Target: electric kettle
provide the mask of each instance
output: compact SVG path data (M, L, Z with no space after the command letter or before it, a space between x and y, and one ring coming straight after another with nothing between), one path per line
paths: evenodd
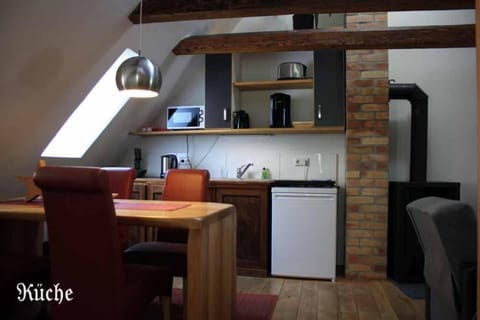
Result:
M177 169L178 167L178 160L176 156L177 155L171 154L161 155L161 171L160 178L165 178L166 174L169 169Z

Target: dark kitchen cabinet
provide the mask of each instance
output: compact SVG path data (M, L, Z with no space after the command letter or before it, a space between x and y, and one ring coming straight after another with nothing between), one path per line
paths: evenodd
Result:
M323 50L314 52L314 120L315 126L345 126L346 105L345 101L346 91L345 50Z
M268 265L269 249L269 218L268 183L221 184L217 183L215 186L215 201L218 202L233 204L236 208L237 214L237 269L239 275L258 276L267 276L269 267Z
M230 122L231 106L232 57L231 54L210 54L205 56L205 128L231 128Z
M208 189L208 201L213 202L231 203L236 207L237 217L237 269L239 275L260 276L267 276L269 271L269 238L270 213L269 204L269 181L261 181L257 182L238 180L233 181L225 180L211 180ZM137 194L145 194L141 199L152 200L160 200L164 186L164 179L147 179L137 179L134 185L134 190L137 190ZM142 239L149 241L153 239L153 228L148 227L146 228L135 228L129 233L130 243L135 243Z

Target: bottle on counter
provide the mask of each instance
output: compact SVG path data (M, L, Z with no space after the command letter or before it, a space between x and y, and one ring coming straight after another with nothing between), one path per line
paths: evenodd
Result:
M268 168L263 167L262 170L261 174L261 178L264 180L269 180L270 178L270 173Z

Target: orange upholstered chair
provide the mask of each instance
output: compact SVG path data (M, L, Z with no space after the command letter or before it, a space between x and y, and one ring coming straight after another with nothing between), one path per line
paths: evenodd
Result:
M46 215L50 248L51 282L60 284L61 288L73 290L73 301L64 301L60 304L52 303L51 307L52 319L140 319L144 310L155 297L161 296L164 307L164 317L169 317L169 298L171 294L172 274L164 268L150 266L124 265L122 261L122 252L119 241L117 224L111 189L106 171L99 168L85 167L57 167L47 166L39 169L35 176L34 181L42 190Z
M106 171L109 179L110 189L112 193L118 194L117 198L122 199L130 199L132 194L133 186L134 181L136 177L136 170L131 167L103 167L102 169ZM121 247L124 249L128 246L128 227L124 226L119 226L118 229L119 231Z
M202 202L207 201L207 193L209 178L210 178L208 170L196 169L170 169L167 174L164 189L162 195L162 200L179 201L197 201Z
M186 230L162 228L157 228L157 234L156 241L138 243L128 248L124 253L125 260L131 262L164 266L169 266L175 276L179 276L184 278L184 294L186 290L187 261L186 257L188 234ZM202 202L207 201L207 196L208 184L210 177L208 170L194 169L170 169L167 174L164 189L162 195L162 200L179 201L198 201Z

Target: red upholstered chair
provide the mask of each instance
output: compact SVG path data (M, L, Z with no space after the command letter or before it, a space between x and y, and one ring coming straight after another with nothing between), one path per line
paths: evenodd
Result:
M15 309L19 309L29 305L30 301L18 301L19 292L17 290L17 286L20 282L26 285L33 284L34 286L41 285L45 288L49 285L49 262L47 257L28 255L19 255L5 254L0 257L0 319L16 319ZM42 303L41 312L44 312L43 316L46 316L46 305Z
M136 177L136 172L135 168L129 167L103 167L102 169L106 171L109 179L110 189L112 193L118 194L117 198L122 199L130 199L132 194L133 186L134 181ZM128 227L124 226L120 226L118 227L120 238L120 242L123 249L127 248L128 244Z
M51 304L52 319L140 319L144 310L155 297L161 296L164 307L164 317L169 318L169 297L171 293L172 275L164 268L149 266L123 265L114 205L106 171L99 168L83 167L56 167L48 166L38 169L34 181L42 190L46 215L50 247L51 283L59 283L62 289L72 289L74 300Z
M117 193L119 199L130 199L132 194L133 186L134 181L136 177L136 170L131 167L102 167L101 169L106 171L109 179L110 189L112 193Z
M186 291L187 262L186 257L188 234L186 230L162 228L157 228L157 241L138 243L128 248L124 253L124 257L125 261L146 264L165 266L169 266L175 276L179 276L184 278L184 294ZM207 196L208 184L210 176L208 170L194 169L170 169L167 174L164 189L162 195L162 200L179 201L198 201L202 202L207 201Z

